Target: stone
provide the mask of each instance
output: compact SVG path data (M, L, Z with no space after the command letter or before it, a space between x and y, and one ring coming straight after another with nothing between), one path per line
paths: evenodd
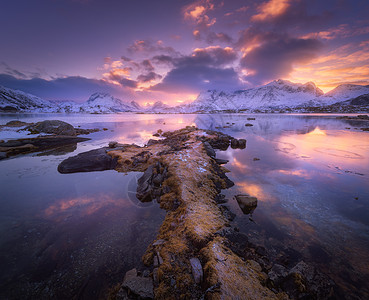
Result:
M220 165L225 164L226 164L230 161L229 160L223 159L215 158L215 162Z
M220 207L219 207L222 212L224 216L227 220L232 221L235 219L236 215L232 212L230 211L228 207L224 205L220 205Z
M146 146L150 146L158 143L159 141L158 140L150 139L149 139L146 145Z
M225 195L221 194L220 194L216 196L215 199L216 203L219 204L223 204L228 202L228 199L225 198Z
M207 155L211 157L215 157L216 155L215 151L209 143L210 142L203 142L204 147L207 154Z
M248 117L250 118L247 118L247 120L254 120L256 119L252 117Z
M70 157L60 163L58 167L58 171L63 174L69 173L84 172L98 171L109 170L114 169L117 163L117 159L112 157L106 153L106 148L101 148L78 154L77 156Z
M244 139L232 139L231 142L231 148L234 149L242 149L246 148L246 140Z
M192 274L194 278L196 284L200 284L202 282L203 278L203 271L201 263L198 258L194 258L196 257L190 259L190 262L192 270Z
M161 184L165 180L166 174L166 168L162 168L162 165L158 162L154 165L152 165L147 168L142 176L138 179L138 183L136 193L136 197L142 202L149 202L156 198L159 203L160 201L160 197L162 193Z
M46 121L38 122L33 125L31 125L25 128L27 130L34 133L43 133L59 135L71 136L75 136L76 135L76 131L74 127L70 124L59 120L44 120Z
M239 206L243 212L245 214L249 214L254 211L257 206L257 199L256 197L252 197L248 195L244 195L240 194L241 195L236 195L235 197Z
M137 276L137 269L133 269L127 272L126 273L123 281L122 288L126 288L129 292L128 294L132 293L137 296L146 299L153 299L154 297L154 287L152 278L148 277L141 277Z
M116 141L110 141L108 145L109 148L115 148L117 146L118 142Z
M254 125L250 123L246 123L245 126L248 127L254 126Z
M271 270L269 271L268 276L269 278L274 284L279 285L282 281L288 274L288 272L287 268L279 264L274 264Z
M24 122L16 120L13 120L6 123L7 128L8 127L21 127L27 125L29 125L29 123Z
M252 161L259 161L261 159L256 157L252 159L254 160Z

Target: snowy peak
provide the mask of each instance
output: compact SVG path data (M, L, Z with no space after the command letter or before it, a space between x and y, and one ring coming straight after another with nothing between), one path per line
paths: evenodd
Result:
M273 88L290 93L305 93L313 95L314 97L318 97L324 94L324 92L316 86L314 82L308 82L304 84L297 83L293 83L287 80L278 79L266 85L266 87L269 87Z
M125 112L136 111L138 110L137 106L139 105L135 102L127 103L106 93L93 93L84 105L81 106L82 110L89 112L98 113L121 112Z
M15 90L1 86L0 87L0 111L28 111L47 112L54 109L57 105L57 104L40 98L34 95L30 94L17 90Z
M330 97L340 100L338 101L343 101L358 97L358 96L369 93L369 85L364 86L351 84L342 84L325 94L326 97Z

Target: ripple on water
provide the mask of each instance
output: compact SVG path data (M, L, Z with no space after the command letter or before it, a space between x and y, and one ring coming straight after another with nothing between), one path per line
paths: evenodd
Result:
M322 148L318 147L320 148L314 148L314 151L332 156L345 158L352 159L361 159L365 158L361 155L354 152L332 148Z

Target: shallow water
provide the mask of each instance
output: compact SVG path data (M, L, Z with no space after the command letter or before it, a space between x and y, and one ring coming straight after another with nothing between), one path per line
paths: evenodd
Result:
M195 125L200 128L218 130L236 137L247 139L247 148L243 150L229 150L217 153L218 157L228 159L229 176L235 183L234 187L224 192L230 200L228 205L236 215L235 223L254 243L276 251L294 251L306 261L311 262L333 278L346 293L364 298L368 295L369 263L369 134L356 128L365 127L361 122L340 120L331 115L225 115L149 115L131 114L109 115L29 115L0 115L0 125L15 119L32 122L48 119L60 119L82 128L104 128L108 129L87 136L92 140L44 156L33 154L0 161L0 179L1 185L0 210L1 296L54 296L60 298L96 298L121 279L125 271L140 264L140 259L148 244L153 240L165 214L154 202L144 206L134 197L135 183L139 173L124 174L111 171L61 175L56 169L61 160L78 153L106 145L112 140L143 145L157 129L168 130L178 129L188 125ZM258 206L251 216L244 215L233 198L237 193L247 193L258 198ZM251 123L255 126L246 127L244 123ZM257 120L246 120L254 116Z

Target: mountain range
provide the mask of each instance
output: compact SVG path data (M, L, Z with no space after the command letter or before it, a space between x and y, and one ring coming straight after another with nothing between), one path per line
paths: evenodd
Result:
M7 88L0 86L0 112L28 112L83 113L114 113L125 112L158 113L190 113L223 112L340 112L369 112L369 86L346 84L340 85L326 94L312 82L302 84L280 79L260 87L230 92L211 90L200 93L196 100L189 104L171 107L159 101L149 106L142 106L134 101L129 102L123 101L108 94L94 92L84 104L78 104L74 102L52 102L24 92Z

